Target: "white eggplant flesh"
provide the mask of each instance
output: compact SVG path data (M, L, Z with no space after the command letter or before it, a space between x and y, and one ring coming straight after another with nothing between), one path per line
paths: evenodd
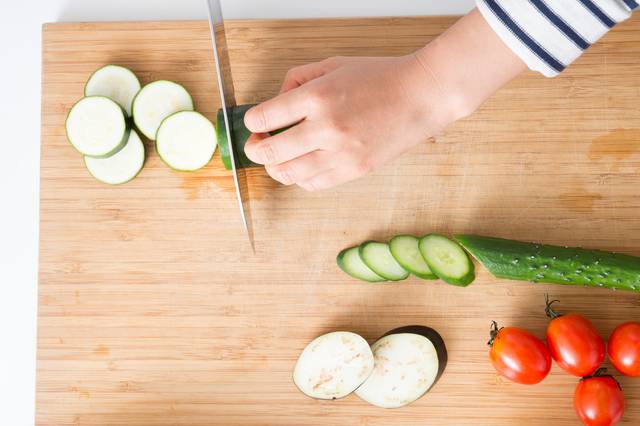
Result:
M342 398L350 394L366 380L372 372L374 367L374 360L372 351L366 340L357 334L349 332L333 332L321 336L315 339L304 349L295 366L293 378L296 385L304 394L312 398L328 400Z
M431 328L419 326L410 326L393 330L381 338L372 345L375 363L374 372L355 392L358 397L375 406L383 408L398 408L409 404L417 400L429 391L443 373L447 361L446 348L440 335Z

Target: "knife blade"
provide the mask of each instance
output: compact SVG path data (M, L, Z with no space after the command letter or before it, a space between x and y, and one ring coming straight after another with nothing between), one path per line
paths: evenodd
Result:
M237 105L231 71L224 21L220 0L206 0L207 4L210 31L220 97L227 137L228 148L230 155L236 196L245 233L251 246L251 250L255 253L252 222L251 220L246 171L239 166L237 161L239 157L233 142L233 134L230 117L231 109Z

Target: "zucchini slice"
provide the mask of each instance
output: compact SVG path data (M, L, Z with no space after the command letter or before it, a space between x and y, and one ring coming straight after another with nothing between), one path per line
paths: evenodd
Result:
M333 332L321 336L313 340L303 351L298 360L294 369L293 378L295 384L301 392L312 398L329 400L342 398L350 394L364 382L372 373L374 366L374 358L370 347L364 338L354 333L348 332Z
M86 167L92 176L103 183L111 185L118 185L126 183L130 181L137 176L143 167L145 159L145 150L144 145L136 132L131 130L126 146L111 157L101 159L85 156L84 159Z
M363 262L373 271L380 276L388 280L395 281L405 280L409 276L409 272L400 265L393 256L391 252L388 244L374 241L369 241L360 245L359 250L359 254Z
M340 269L352 277L363 281L372 282L382 282L386 280L374 272L361 260L359 253L359 246L346 249L339 253L337 257L337 263Z
M84 97L73 106L68 114L65 125L68 140L80 153L86 156L102 158L111 156L124 147L129 137L129 131L122 108L115 102L107 97L99 96Z
M174 113L182 111L194 111L194 106L193 101L190 95L184 87L174 82L165 80L160 80L148 84L141 89L135 97L133 101L132 112L134 121L138 129L149 139L155 141L158 130L163 120Z
M133 100L141 88L140 82L134 73L130 70L124 67L116 65L107 65L93 72L86 84L84 92L85 96L104 96L111 99L120 105L129 117L131 116L131 109Z
M422 326L408 326L392 330L373 344L372 348L374 359L374 371L369 377L355 392L358 397L375 406L383 408L398 408L409 404L417 400L429 391L442 375L447 363L447 351L442 337L433 329Z
M557 284L593 286L640 292L640 257L589 249L556 246L471 235L457 235L456 239L463 247L496 277L524 281Z
M408 235L399 235L390 240L389 245L391 253L398 263L405 269L417 277L428 280L434 280L438 278L431 270L421 254L419 248L419 239L414 236Z
M204 167L209 163L215 152L217 144L216 130L211 122L200 113L192 111L182 111L173 114L166 118L159 127L157 134L156 149L162 160L171 168L178 171L195 171Z
M457 243L441 235L433 234L429 234L421 239L419 243L420 252L431 270L441 279L447 283L458 286L467 286L475 279L474 266L467 254Z

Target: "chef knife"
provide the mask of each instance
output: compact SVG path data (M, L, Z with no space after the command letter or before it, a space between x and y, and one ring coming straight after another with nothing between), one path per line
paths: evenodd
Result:
M238 165L238 153L233 142L233 133L231 125L230 115L232 108L236 106L236 102L227 44L224 22L220 0L207 0L207 5L212 44L222 108L227 137L228 149L231 161L235 190L244 229L252 249L255 252L248 194L248 189L246 171Z

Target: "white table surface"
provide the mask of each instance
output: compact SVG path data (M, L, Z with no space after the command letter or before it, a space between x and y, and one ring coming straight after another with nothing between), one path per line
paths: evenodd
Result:
M62 21L206 19L204 0L2 0L0 8L0 80L5 86L0 92L4 99L0 104L2 163L0 170L0 273L0 400L0 424L9 426L32 425L34 421L38 230L41 40L41 23ZM294 0L222 0L226 18L271 18L463 14L473 6L475 0L399 0L387 1L365 0L325 0L318 2Z

